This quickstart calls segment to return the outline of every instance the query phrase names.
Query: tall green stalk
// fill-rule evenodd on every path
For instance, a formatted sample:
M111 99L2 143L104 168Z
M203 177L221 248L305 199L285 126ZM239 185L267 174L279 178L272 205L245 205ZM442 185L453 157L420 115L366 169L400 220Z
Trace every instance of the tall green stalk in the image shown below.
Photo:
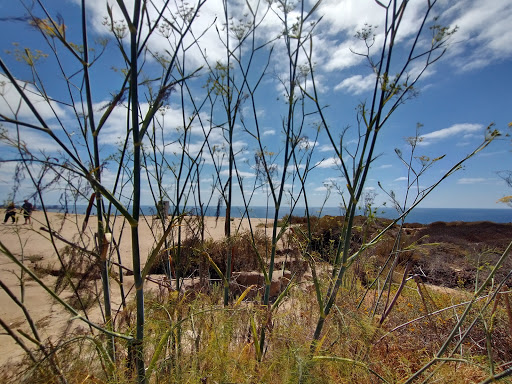
M277 193L274 189L271 172L265 160L265 152L261 149L265 175L270 186L274 205L274 218L272 230L271 250L268 269L265 275L265 284L262 305L269 307L270 303L270 291L274 269L277 244L284 232L285 226L278 230L278 224L285 191L285 184L290 163L295 157L295 153L299 144L304 120L304 108L302 112L302 117L297 119L302 122L297 123L295 114L299 100L305 101L302 94L297 95L296 89L302 90L298 74L299 68L299 59L302 45L309 37L309 33L303 30L305 22L316 8L316 4L305 16L304 1L300 3L299 16L297 20L289 21L290 11L290 4L284 0L283 8L282 22L285 30L284 39L288 67L287 98L287 114L283 121L283 130L285 134L285 144L283 155L282 173ZM265 347L266 327L261 326L259 346L261 356Z
M132 134L133 150L133 192L131 234L132 258L135 288L136 290L136 336L133 344L135 351L135 363L137 374L137 382L141 384L145 382L145 373L144 350L143 342L144 338L144 324L145 320L144 311L144 284L141 273L141 261L138 224L139 226L141 191L141 152L142 138L140 134L139 117L138 72L139 74L138 59L138 50L139 24L141 9L141 0L135 0L133 10L133 18L126 20L129 24L130 36L130 111L131 115L130 118Z
M99 131L96 126L94 115L92 96L91 83L89 75L89 52L87 26L85 0L82 0L81 7L82 36L84 49L83 50L83 66L86 95L88 118L93 141L93 152L94 176L98 184L101 184L101 175L102 165L100 159L100 152L98 142ZM97 251L100 256L100 264L106 327L113 331L111 300L110 295L109 270L109 263L107 257L107 248L109 244L105 240L103 217L103 201L101 193L95 188L97 219ZM115 343L112 336L107 349L112 360L115 360Z
M228 132L228 172L226 205L225 224L224 231L228 246L227 249L225 278L228 282L224 286L224 305L227 306L229 302L229 283L231 278L232 260L231 223L231 213L233 193L233 167L234 163L233 142L233 134L237 111L237 106L232 111L233 91L233 87L231 83L231 61L232 53L230 49L230 37L228 0L223 0L224 14L224 18L226 25L225 45L227 54L226 75L226 85L224 99L224 103L227 116Z
M442 57L446 49L446 42L454 31L447 29L441 29L439 38L433 39L431 45L423 50L418 47L418 41L422 35L431 10L435 5L436 1L429 2L417 31L409 52L401 63L394 53L395 40L408 5L407 1L393 0L386 6L379 2L385 10L384 40L377 60L373 59L370 54L373 36L371 32L365 31L358 36L366 43L368 51L361 56L366 56L376 75L372 99L369 109L362 103L358 112L358 123L363 125L364 134L360 135L357 155L352 155L354 162L354 170L350 174L343 158L342 139L339 144L334 138L331 130L325 119L321 108L317 101L316 87L312 98L318 106L318 112L323 125L340 161L344 177L347 183L349 199L343 224L343 230L335 260L333 264L332 282L326 294L324 307L320 314L314 334L311 348L312 352L320 338L324 325L337 296L345 274L351 263L360 253L359 251L349 258L352 228L358 202L363 192L370 167L374 157L374 151L379 133L398 106L404 102L412 91L414 86L426 69ZM411 78L407 73L413 61L419 58L423 58L423 69L416 76ZM389 74L396 71L398 65L398 75L390 79Z

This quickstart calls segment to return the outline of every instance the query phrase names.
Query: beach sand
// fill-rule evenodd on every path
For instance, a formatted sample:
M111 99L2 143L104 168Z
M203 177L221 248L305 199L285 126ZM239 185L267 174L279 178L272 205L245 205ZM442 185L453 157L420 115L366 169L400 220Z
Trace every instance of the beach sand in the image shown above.
M80 237L85 215L66 215L59 213L48 213L47 218L41 211L34 211L32 218L32 224L24 225L22 216L17 214L18 224L0 224L0 241L18 260L22 260L32 270L36 264L51 270L58 270L60 265L58 254L68 245L55 236L52 244L49 228L59 237L70 242L74 242L89 250L94 250L95 229L97 221L95 216L91 216ZM78 320L70 321L72 315L68 312L37 283L29 277L25 276L24 291L24 304L38 327L42 340L50 338L55 344L66 329L76 331L77 327L88 328L86 324ZM155 217L149 216L140 220L139 229L141 260L143 265L163 231L161 224ZM15 331L21 329L30 334L30 329L20 307L1 288L0 293L0 318ZM118 217L111 221L112 237L118 245L122 264L127 268L132 269L130 224ZM0 253L0 279L12 292L17 298L21 300L20 268L3 253ZM25 353L2 328L0 339L0 366L4 366L6 362L19 360ZM224 218L205 217L205 237L220 239L224 236ZM112 307L117 311L121 302L118 284L111 282ZM249 221L236 218L231 221L232 233L249 229ZM101 311L97 306L88 313L91 320L101 325L102 319ZM124 288L133 294L133 276L124 276ZM48 286L53 287L58 277L46 274L42 279ZM58 295L62 298L67 298L73 294L68 288ZM251 223L254 229L266 219L252 219ZM157 289L157 285L147 281L146 288ZM22 338L28 347L35 347L30 341ZM102 283L98 280L97 285L100 291Z

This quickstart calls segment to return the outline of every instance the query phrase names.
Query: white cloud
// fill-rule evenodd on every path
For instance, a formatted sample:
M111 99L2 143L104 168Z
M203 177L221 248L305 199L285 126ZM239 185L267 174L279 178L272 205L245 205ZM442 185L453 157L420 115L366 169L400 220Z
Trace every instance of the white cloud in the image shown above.
M185 150L188 155L195 157L203 150L200 158L207 164L212 164L214 161L205 143L207 135L210 146L215 151L214 155L220 158L225 155L226 141L221 127L201 126L198 118L191 122L191 114L185 110L185 121L189 124L186 144L184 141L183 119L181 107L172 104L165 109L165 114L157 113L154 118L157 129L162 129L161 134L157 132L157 139L156 146L160 154L171 155L179 155ZM118 106L113 110L103 128L99 137L101 145L114 145L125 140L127 132L128 110L123 106ZM244 156L245 152L243 150L248 144L243 140L234 140L233 147L237 156ZM105 102L95 104L95 112L98 118L102 113L101 109L105 104ZM146 103L140 103L141 115L146 114L150 105ZM150 148L151 144L146 135L144 141L145 148ZM207 116L203 113L201 117L202 122L207 122ZM237 157L240 162L243 159Z
M457 184L466 184L464 185L471 184L479 184L483 183L487 181L487 179L483 178L460 178L459 180L458 178Z
M203 1L197 17L193 20L190 30L183 40L183 47L186 52L186 59L189 63L188 69L192 70L204 64L205 57L213 68L217 62L226 62L226 47L221 40L226 38L225 31L225 19L223 2L218 0ZM257 13L255 23L259 27L255 30L257 43L267 41L276 37L282 32L282 23L277 16L280 12L276 3L262 5L262 3L250 0L251 10ZM167 9L164 13L165 19L173 23L173 26L185 31L185 24L179 15L183 13L180 7L195 8L198 3L167 2L163 0L156 0L149 3L147 7L148 18L152 21L157 19L158 11L166 4ZM179 40L177 34L171 34L172 28L158 28L148 41L148 46L152 51L164 54L175 51L175 42ZM242 22L252 21L251 13L245 1L234 0L227 2L229 23L236 24ZM92 17L92 24L96 32L111 37L111 32L103 24L105 15L107 17L106 7L97 6L96 2L87 2L89 13ZM110 1L115 21L123 20L122 14L115 1ZM233 33L230 38L230 46L232 52L237 51L235 47L238 42ZM130 13L133 8L133 0L127 0L125 4ZM292 13L289 17L295 18L296 13ZM267 11L271 7L275 12ZM144 27L147 32L147 26L145 22ZM74 0L77 4L80 0ZM247 48L243 47L242 52ZM161 22L162 26L166 23Z
M318 147L318 150L321 152L325 152L334 151L334 149L331 144L325 144L327 145L322 145Z
M507 1L488 1L466 0L453 3L442 18L442 22L457 26L458 30L454 37L455 43L447 53L458 58L452 61L460 68L464 70L471 70L481 68L500 60L512 57L512 35L509 28L512 23L512 3Z
M276 133L276 131L272 129L271 130L267 130L263 132L263 136L268 136L277 134Z
M242 107L242 115L246 118L251 117L254 115L254 111L252 106L246 106ZM261 119L261 118L265 117L266 113L265 109L261 108L257 108L256 111L256 116Z
M0 190L2 193L2 199L13 199L12 188L16 183L15 176L20 170L16 167L20 164L14 161L1 163L0 170ZM52 185L52 187L40 191L43 195L51 200L55 199L58 200L60 194L68 185L66 177L59 179L55 179L55 172L47 170L40 180L40 185L47 186ZM19 201L32 195L37 191L31 179L28 175L24 166L20 168L25 177L20 178L18 188L16 191L15 201ZM38 179L42 174L43 164L33 162L27 164L32 175ZM60 175L65 175L66 171L62 171ZM82 186L82 192L85 192L84 188Z
M345 184L345 179L341 177L330 177L326 179L323 182L324 185L340 185L341 183Z
M357 95L361 94L372 89L375 83L375 74L371 74L365 77L360 75L356 75L349 78L343 80L342 82L335 86L334 90L345 90L350 93Z
M102 129L98 139L101 145L114 145L125 138L127 134L127 122L129 117L127 108L120 106L114 108ZM101 116L101 110L106 103L99 103L94 106L96 116ZM147 106L141 105L141 108L147 109Z
M409 179L406 177L399 177L394 180L395 181L406 181Z
M238 175L245 178L250 178L255 177L255 174L253 172L239 171L238 170ZM229 176L229 170L228 171L227 169L222 171L219 173L223 176ZM233 176L236 177L236 173L237 172L233 171Z
M372 26L375 39L373 52L381 46L384 40L384 31L386 14L384 9L375 2L371 1L347 0L324 0L319 8L319 12L323 17L322 23L324 23L323 30L326 37L318 42L323 48L324 60L327 71L337 70L349 68L361 63L366 59L362 56L353 52L366 53L366 47L364 42L353 36L367 26ZM397 43L407 42L410 37L416 32L420 24L418 22L425 9L424 2L411 2L402 18L399 32L396 38Z
M453 64L464 70L478 69L512 57L512 35L509 30L512 23L512 2L502 1L461 0L456 2L447 1L439 2L434 9L435 15L441 16L436 23L445 26L457 27L458 31L451 39L452 44L447 52ZM318 51L317 55L325 64L324 69L328 71L348 69L362 63L365 59L352 53L350 50L363 53L365 47L352 36L366 24L374 26L375 36L374 51L383 44L383 29L385 24L384 10L372 1L344 0L323 0L318 12L323 15L322 26L323 35L315 43ZM397 46L409 46L411 37L416 33L425 11L425 2L417 1L409 4L403 16L397 38ZM413 76L423 69L423 63L413 64L409 70ZM427 35L419 41L417 47L425 49L431 44ZM431 68L423 74L423 78L433 73ZM430 19L424 31L428 33L428 26L432 23ZM353 88L351 92L357 90L361 92L360 88Z
M34 153L34 151L45 153L50 153L60 151L63 149L58 145L54 139L49 136L49 135L34 131L26 130L21 134L23 139L27 145L28 149Z
M316 141L312 141L307 139L304 139L299 142L298 147L302 150L309 150L313 148L314 147L316 147L317 143Z
M480 132L483 134L483 126L480 124L472 124L467 123L463 124L456 124L448 128L441 129L424 135L421 135L422 141L417 144L425 146L430 144L434 141L442 140L450 138L456 136L460 137L460 136L464 137L469 134Z
M373 25L380 25L382 20L383 9L373 2L369 1L349 0L326 0L321 5L319 11L323 16L325 20L329 23L331 35L341 32L353 34L366 23Z
M478 68L512 55L512 36L509 32L512 21L512 3L505 1L494 1L462 0L457 2L439 2L434 9L436 15L440 15L440 24L458 26L459 30L454 38L455 43L447 53L456 58L453 62L465 69ZM362 63L365 58L352 52L365 52L365 44L354 37L355 33L363 28L365 24L375 26L375 41L373 51L377 51L383 41L383 32L385 24L385 10L373 1L347 0L324 0L310 20L324 17L316 30L315 42L313 46L313 57L324 65L317 67L317 81L321 81L322 71L344 70ZM226 61L226 48L218 37L224 38L224 9L221 1L211 0L203 5L191 29L193 33L185 38L186 56L193 64L190 68L205 64L202 53L206 54L209 64ZM259 43L274 38L282 33L283 26L277 15L283 15L277 2L263 6L255 1L249 0L253 10L258 10L256 35ZM407 45L418 28L426 7L425 2L418 1L409 3L403 16L396 42L401 46ZM95 30L103 35L111 34L103 24L106 7L99 7L93 2L88 2L89 12L93 16L91 22ZM249 14L246 1L233 0L228 2L230 19L235 23L244 18L243 14ZM156 32L149 41L149 47L154 51L164 52L168 50L173 51L168 40ZM284 52L284 45L279 40L274 46L277 69ZM122 16L116 4L112 2L115 20L121 20ZM153 7L148 6L149 19L156 20L156 12ZM166 17L172 21L172 15L179 14L171 5ZM294 20L299 12L293 10L287 19ZM158 9L163 4L163 0L153 2ZM418 46L426 46L430 42L426 40L419 42ZM133 0L126 2L128 9L132 8ZM362 92L361 86L348 91ZM194 44L194 36L199 39L198 44ZM232 38L232 44L236 44L236 39Z
M343 145L347 147L350 145L358 144L359 140L357 139L352 139L346 142L343 142Z
M495 151L491 152L487 151L485 152L481 152L479 153L479 157L485 157L498 156L506 153L510 153L507 151L502 150L500 151Z
M312 189L316 192L325 192L329 190L334 188L342 182L342 178L328 178L323 181L322 186L319 186ZM311 184L314 185L318 185L316 184Z
M325 66L325 70L330 71L341 70L349 68L357 65L363 62L363 58L355 54L351 51L353 43L346 41L338 45L333 48L331 45L326 62ZM332 44L332 40L325 43L327 49L329 43Z
M1 185L5 184L10 186L13 182L13 175L15 174L16 168L16 162L2 162L0 168L0 185Z
M0 73L0 113L9 117L14 118L14 112L17 112L17 118L21 120L33 119L35 122L35 116L26 103L24 102L16 89L9 79L4 74ZM32 84L22 81L17 80L17 84L24 90L26 96L36 109L39 115L44 119L49 119L53 118L57 115L62 119L66 118L65 110L57 103L48 99Z
M340 166L341 163L339 159L335 157L330 157L332 158L325 159L320 161L315 164L315 167L322 168L331 168Z

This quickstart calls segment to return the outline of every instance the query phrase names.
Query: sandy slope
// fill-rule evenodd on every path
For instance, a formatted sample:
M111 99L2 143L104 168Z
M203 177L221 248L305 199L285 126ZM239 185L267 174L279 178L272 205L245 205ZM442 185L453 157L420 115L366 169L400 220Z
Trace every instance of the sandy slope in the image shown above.
M65 240L79 242L81 246L90 250L94 249L94 228L97 224L96 217L91 217L80 240L79 236L85 217L84 215L66 215L55 213L49 213L48 222L43 213L36 211L33 215L31 225L22 225L23 218L18 215L18 224L0 224L0 240L5 247L31 268L37 263L44 266L53 266L58 270L59 260L57 255L67 244L56 238L54 246L50 240L50 233L41 228L50 228ZM42 339L50 338L54 341L68 327L88 327L83 323L76 320L70 323L71 315L63 309L61 305L55 302L43 288L30 278L25 283L24 303L34 320L39 326ZM0 288L0 318L14 330L21 329L28 332L29 328L21 309L17 306L4 290ZM131 249L130 227L126 221L119 219L111 223L113 237L118 243L123 265L132 269ZM151 216L146 220L142 220L139 228L142 263L146 261L147 256L155 244L155 237L162 233L161 224ZM21 297L20 280L20 269L4 254L0 252L0 278L19 299ZM10 359L16 360L24 353L2 329L0 336L0 367ZM220 219L216 222L215 218L207 217L205 224L205 235L217 239L222 238L224 231L224 219ZM247 220L234 219L231 224L233 233L240 230L249 228ZM113 283L111 287L114 309L120 305L119 288ZM101 323L102 319L101 312L97 309L90 314L91 320ZM47 274L42 280L52 287L57 278ZM133 277L125 276L125 286L128 290L133 287ZM69 297L71 292L66 290L61 293L60 297ZM264 220L255 219L250 222L255 226ZM27 346L33 347L28 340L24 340Z

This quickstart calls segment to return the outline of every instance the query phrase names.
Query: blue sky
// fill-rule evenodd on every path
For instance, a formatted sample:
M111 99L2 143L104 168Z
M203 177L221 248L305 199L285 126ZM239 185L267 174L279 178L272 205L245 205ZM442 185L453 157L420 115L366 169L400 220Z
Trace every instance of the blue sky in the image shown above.
M486 127L492 123L505 134L512 119L512 5L504 1L440 1L434 13L440 24L458 28L441 60L429 68L417 85L418 96L401 105L380 133L379 140L366 187L368 193L375 193L375 206L390 202L378 183L402 201L405 193L407 169L396 156L395 148L407 156L409 149L405 139L415 134L418 122L421 126L420 135L423 139L416 148L415 156L445 157L434 164L419 180L420 190L432 184L483 141ZM356 147L356 106L370 99L374 76L364 58L353 53L363 48L353 36L366 24L376 26L375 47L382 41L383 11L373 0L327 1L318 8L315 21L322 15L314 36L315 78L327 121L334 135L338 136L345 127L349 127L344 141L350 152ZM19 2L1 2L0 10L1 57L20 83L27 87L45 119L61 135L64 128L74 132L76 123L62 74L56 69L56 62L40 33L23 19L28 13ZM482 208L503 208L497 200L512 193L498 175L499 171L512 169L510 137L497 139L444 182L422 203L421 207ZM280 81L288 77L282 63L285 51L281 38L255 55L254 67L257 73L266 62L270 46L274 47L268 71L256 93L256 112L260 126L260 137L267 151L275 153L277 172L283 171L279 154L284 146L281 121L287 110ZM98 120L111 93L120 88L122 76L112 68L123 68L123 62L110 33L102 22L107 14L104 1L88 1L89 41L109 39L106 51L91 68L94 101ZM306 127L302 133L305 149L314 147L312 162L316 166L306 181L309 204L316 207L324 201L327 189L335 184L343 187L344 181L333 157L334 153L323 129L315 140L315 116L306 119ZM234 138L239 170L244 180L244 189L249 193L256 180L254 160L256 141L243 131L242 122L237 120ZM162 144L171 162L177 163L179 127L184 125L179 94L175 93L170 97L165 116L157 119L165 125ZM46 1L45 6L54 19L59 13L66 25L67 40L80 43L80 10L78 1ZM100 141L102 157L106 158L115 151L117 143L126 130L126 111L118 107L104 128ZM0 73L2 84L0 112L7 116L19 105L19 118L33 123L33 116L23 104L5 76ZM410 1L397 46L398 53L411 44L425 1ZM186 69L204 67L190 83L195 100L203 100L207 75L203 56L192 45L187 52ZM216 25L222 31L222 1L207 0L193 29L196 36L210 25ZM225 62L225 54L215 28L211 28L198 41L211 66L217 61ZM42 133L24 129L21 134L32 152L52 156L61 150ZM17 48L23 52L25 47L51 54L37 62L37 73L44 82L31 85L34 78L30 68L16 61L12 52ZM282 28L272 9L262 21L257 38L260 43L278 36ZM0 195L5 199L12 198L14 162L3 162L0 166ZM196 120L191 124L189 154L200 150L202 140L200 123ZM212 160L205 155L201 186L206 197L211 189ZM70 75L78 67L71 56L61 49L58 56ZM165 52L169 43L160 35L150 41L151 52ZM231 1L230 10L234 20L247 12L245 2ZM241 111L249 130L254 130L249 102L244 102ZM111 163L102 171L106 186L112 186L115 169ZM252 205L265 205L267 195L264 187L257 190L252 201ZM154 59L148 55L145 70L156 77L161 71ZM33 189L26 180L14 198L19 202L29 195ZM225 140L221 130L214 130L209 139L212 145L222 146ZM8 146L0 143L0 156L4 161L15 156ZM43 85L49 97L67 104L44 103L39 96ZM327 206L339 206L341 199L333 187ZM221 109L217 106L212 109L214 123L224 123ZM57 202L60 191L48 192L44 195L49 203ZM286 190L293 195L298 190L292 179L286 179ZM143 204L152 204L148 185L144 185ZM165 181L170 194L176 186L169 175ZM193 115L190 101L184 108L186 117ZM201 110L203 122L210 118L208 109ZM44 19L41 9L36 7L32 12ZM234 204L242 204L241 196L237 191ZM13 135L14 127L4 123L4 127ZM114 19L121 19L120 13L114 8ZM226 176L226 161L219 174ZM214 191L214 202L219 191Z

